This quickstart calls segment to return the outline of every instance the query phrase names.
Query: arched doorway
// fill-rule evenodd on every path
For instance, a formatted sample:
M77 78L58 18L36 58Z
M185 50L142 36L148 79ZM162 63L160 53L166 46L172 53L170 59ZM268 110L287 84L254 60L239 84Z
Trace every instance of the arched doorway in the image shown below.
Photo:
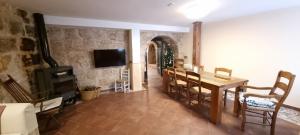
M174 59L178 57L178 49L175 41L171 38L167 36L155 36L148 44L145 54L145 64L144 77L144 81L147 82L148 80L148 74L155 75L155 73L148 73L151 72L155 72L153 69L154 67L156 70L156 73L156 74L161 75L162 75L163 68L164 69L169 67L173 67L173 63ZM154 61L153 58L156 58Z

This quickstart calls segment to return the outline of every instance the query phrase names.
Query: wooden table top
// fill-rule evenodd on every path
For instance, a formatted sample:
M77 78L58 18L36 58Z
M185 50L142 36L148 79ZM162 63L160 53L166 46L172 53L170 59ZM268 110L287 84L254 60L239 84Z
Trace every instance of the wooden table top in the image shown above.
M214 73L203 71L201 71L200 74L201 78L201 82L211 84L218 87L226 87L226 86L234 84L243 82L247 82L249 80L235 77L230 77L222 75L217 75ZM182 72L177 72L176 74L177 76L186 77L186 74Z

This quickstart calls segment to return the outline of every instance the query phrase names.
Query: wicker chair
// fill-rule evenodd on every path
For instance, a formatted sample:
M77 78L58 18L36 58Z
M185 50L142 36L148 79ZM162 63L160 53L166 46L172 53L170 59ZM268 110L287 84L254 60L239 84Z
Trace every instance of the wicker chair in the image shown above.
M225 74L229 77L231 77L232 73L232 70L227 68L215 68L215 74L220 74L221 73ZM227 97L228 89L224 90L224 106L226 106Z
M184 69L184 59L175 59L174 62L174 68L176 68L179 69L177 68Z
M295 77L292 73L284 71L280 71L278 74L277 79L273 87L261 87L247 86L243 86L244 90L247 88L258 90L270 90L269 94L267 95L256 94L246 93L241 93L241 96L239 97L240 105L242 112L242 120L241 129L244 131L246 123L263 125L266 126L271 126L271 130L270 131L271 135L274 135L275 131L275 127L277 115L280 108L287 97L293 85L293 84ZM247 117L245 116L253 117L257 117L262 118L262 123L253 122L247 121ZM281 80L283 78L287 79L287 83L286 83Z
M192 69L195 73L199 73L203 71L204 71L204 66L200 65L202 66L193 65Z
M188 93L188 97L189 105L191 105L192 101L195 98L193 97L197 97L198 105L201 101L202 96L201 93L201 77L199 73L191 72L192 71L187 71L186 74L187 85ZM191 79L192 78L194 79Z
M198 103L202 103L201 104L205 102L206 101L208 101L211 95L211 90L201 87L201 75L198 73L187 71L186 74L186 76L188 84L187 86L188 86L189 100L189 104L191 104L191 100L195 97L196 94L197 96ZM195 80L196 77L197 78L196 80L198 81L195 81ZM190 79L190 78L194 78L194 79Z
M115 80L115 82L114 86L115 92L121 91L125 93L131 92L130 91L130 70L128 69L121 69L120 72L121 72L120 77L120 79Z
M172 91L175 90L177 97L178 99L180 95L182 90L186 87L187 87L187 84L185 80L177 78L176 74L178 71L178 69L172 68L168 68L169 83L167 84L169 84L168 91L170 94L174 92Z
M50 120L54 120L58 126L59 124L58 120L53 116L59 113L62 106L62 97L58 97L53 99L48 100L44 98L38 99L34 97L34 96L30 94L18 83L9 75L8 76L9 80L3 81L1 79L1 83L3 86L12 96L18 103L31 103L34 105L36 114L39 116L46 116L49 118L46 125L45 126L47 127L50 121Z

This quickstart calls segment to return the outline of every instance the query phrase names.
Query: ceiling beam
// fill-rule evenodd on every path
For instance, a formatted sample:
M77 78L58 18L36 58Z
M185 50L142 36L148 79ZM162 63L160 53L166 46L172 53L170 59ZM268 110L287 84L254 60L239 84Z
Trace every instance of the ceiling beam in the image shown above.
M75 18L69 17L53 16L45 15L44 18L45 18L45 22L46 24L59 25L75 26L94 27L110 28L125 29L131 30L132 29L146 30L153 31L158 31L177 32L190 32L189 27L174 26L162 25L147 24L137 23L125 22L115 21L101 20L93 19Z

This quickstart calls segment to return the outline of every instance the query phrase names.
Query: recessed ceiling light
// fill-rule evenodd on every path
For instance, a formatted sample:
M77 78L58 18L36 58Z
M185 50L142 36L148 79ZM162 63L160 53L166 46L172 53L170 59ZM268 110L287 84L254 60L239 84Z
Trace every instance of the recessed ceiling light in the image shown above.
M174 2L170 2L166 5L169 7L173 6L174 5L176 4Z
M188 3L182 6L179 10L180 13L184 14L187 18L195 20L198 20L204 17L210 13L215 10L219 7L220 7L221 3L217 0L195 0L193 1Z

